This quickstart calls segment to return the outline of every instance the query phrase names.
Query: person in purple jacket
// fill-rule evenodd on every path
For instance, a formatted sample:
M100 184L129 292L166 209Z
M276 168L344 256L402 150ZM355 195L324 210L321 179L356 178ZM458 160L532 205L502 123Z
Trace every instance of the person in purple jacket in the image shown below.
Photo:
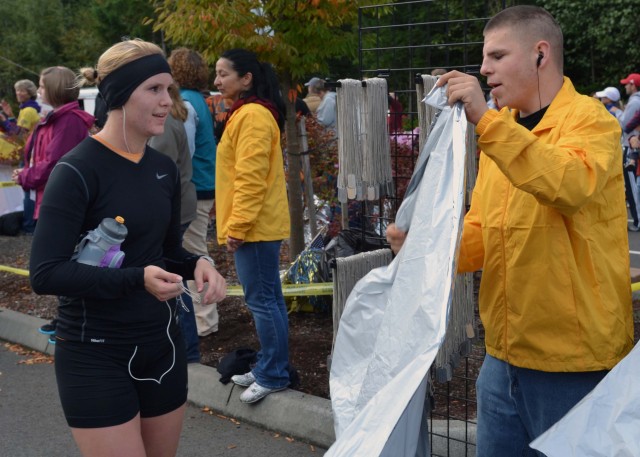
M60 158L87 137L96 118L81 109L78 101L79 89L76 84L74 72L67 67L57 66L44 69L40 76L38 92L44 103L51 105L54 109L48 113L46 117L38 123L26 142L24 150L24 167L15 169L12 175L12 180L22 187L25 192L23 219L23 228L28 232L33 232L38 218L40 206L45 186L54 167ZM48 335L55 335L57 318L39 328L39 332ZM48 341L55 345L55 339L51 336Z
M94 117L81 109L78 101L79 89L76 85L74 72L68 68L60 66L45 68L40 75L38 92L44 103L50 104L54 108L43 120L38 123L28 139L24 149L24 167L13 170L12 179L30 194L29 201L34 202L32 220L37 221L41 201L45 186L53 168L60 158L88 136L89 130L95 121ZM31 203L26 201L24 218L30 218L27 207Z

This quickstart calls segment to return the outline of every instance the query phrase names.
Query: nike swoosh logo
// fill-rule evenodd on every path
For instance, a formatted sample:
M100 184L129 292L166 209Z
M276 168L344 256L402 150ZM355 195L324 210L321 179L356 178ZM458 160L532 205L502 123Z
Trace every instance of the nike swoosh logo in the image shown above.
M167 176L169 174L165 174L159 175L161 174L156 173L156 178L159 180Z

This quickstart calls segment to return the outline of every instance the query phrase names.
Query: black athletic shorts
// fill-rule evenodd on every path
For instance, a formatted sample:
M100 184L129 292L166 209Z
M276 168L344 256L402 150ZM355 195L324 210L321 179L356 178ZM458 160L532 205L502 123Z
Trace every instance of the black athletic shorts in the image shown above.
M134 345L108 345L57 340L55 350L55 369L60 399L68 425L75 428L99 428L122 424L134 418L139 411L142 418L159 416L171 412L185 403L187 398L187 366L184 339L179 331L160 344L138 346Z

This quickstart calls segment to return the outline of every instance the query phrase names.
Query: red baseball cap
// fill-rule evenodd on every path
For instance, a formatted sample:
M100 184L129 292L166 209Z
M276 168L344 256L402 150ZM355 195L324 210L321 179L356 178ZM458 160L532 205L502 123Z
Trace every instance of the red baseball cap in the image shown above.
M640 74L634 73L627 75L627 78L620 80L621 84L625 85L629 83L633 83L636 87L640 87Z

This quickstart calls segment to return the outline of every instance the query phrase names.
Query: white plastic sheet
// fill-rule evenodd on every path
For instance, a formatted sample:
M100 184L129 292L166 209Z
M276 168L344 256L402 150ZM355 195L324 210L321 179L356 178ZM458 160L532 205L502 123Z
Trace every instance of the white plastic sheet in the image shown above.
M396 445L389 455L396 457L416 457L427 374L444 336L452 298L464 205L465 141L467 122L462 107L448 108L444 88L435 88L427 97L427 103L442 109L423 151L412 180L414 192L403 202L397 221L403 229L411 228L401 251L389 266L373 270L357 283L348 299L340 323L333 354L330 378L331 398L337 439L325 456L379 456L384 452L386 443L404 443L400 450Z
M640 455L640 346L636 345L630 354L617 364L597 386L559 421L542 435L529 445L550 457L636 457Z

